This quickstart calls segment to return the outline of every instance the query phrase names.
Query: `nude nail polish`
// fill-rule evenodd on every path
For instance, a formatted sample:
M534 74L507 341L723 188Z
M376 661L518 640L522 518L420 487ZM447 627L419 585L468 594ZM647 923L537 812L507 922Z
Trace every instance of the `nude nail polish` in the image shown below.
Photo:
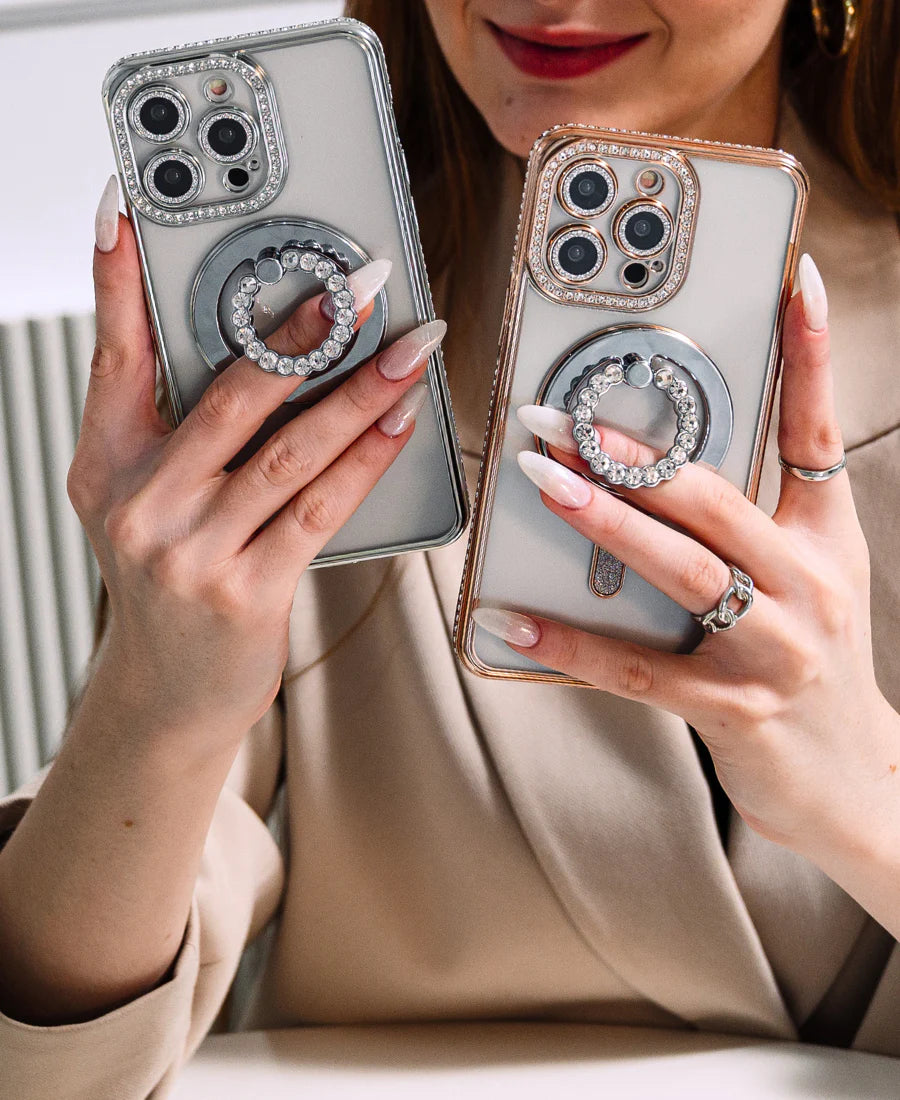
M401 337L377 358L377 366L379 373L386 379L396 381L405 378L426 361L431 353L442 341L448 329L445 321L439 319L422 325Z
M382 433L392 438L401 434L407 430L421 410L428 395L428 387L425 383L417 382L410 387L399 399L377 422L377 426Z
M109 178L101 195L95 218L95 236L97 248L102 252L109 252L116 246L118 237L119 200L117 176L113 174Z
M501 609L480 607L472 611L472 619L482 628L505 641L523 647L533 647L540 639L540 630L537 623L527 616Z
M586 506L592 498L592 490L584 478L551 459L532 451L520 451L517 457L520 468L535 485L558 503L570 508L580 508Z
M808 327L814 331L823 331L827 324L828 307L825 287L817 267L809 254L805 253L801 256L798 266L798 275L805 319Z
M524 405L517 408L517 417L526 429L553 446L568 453L578 454L578 445L572 435L573 419L565 413L552 407L535 405Z
M355 298L355 307L357 311L372 301L387 281L392 269L392 261L385 258L374 260L351 272L347 277L347 283ZM322 298L320 310L328 320L333 320L334 316L332 297L327 294Z

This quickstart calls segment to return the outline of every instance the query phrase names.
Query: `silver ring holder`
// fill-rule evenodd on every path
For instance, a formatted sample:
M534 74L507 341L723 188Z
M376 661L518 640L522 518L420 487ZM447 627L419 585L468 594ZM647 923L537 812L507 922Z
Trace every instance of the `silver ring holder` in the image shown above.
M536 396L536 403L569 412L574 418L573 435L590 470L582 475L597 485L621 497L629 489L654 486L673 477L687 461L701 459L718 468L724 459L732 439L734 416L730 392L718 367L693 341L674 330L651 325L627 324L608 328L580 340L547 374ZM657 463L628 467L603 451L592 430L595 416L665 453ZM599 597L615 596L624 583L625 565L606 550L595 546L589 577L590 589ZM547 445L538 439L540 453L547 455Z
M259 309L267 314L266 323L257 323L262 338L276 328L311 291L321 290L321 283L312 272L293 270L290 278L282 278L277 258L289 244L319 252L332 261L345 276L371 259L356 243L332 227L303 218L263 221L243 228L222 240L207 256L195 279L190 302L191 325L199 350L212 371L219 372L244 353L232 323L233 299L241 293L241 280L262 273ZM372 314L347 343L345 353L321 373L307 376L286 401L293 403L293 413L321 399L378 350L386 330L387 318L386 296L382 290L374 300ZM272 268L271 278L265 278L267 266Z

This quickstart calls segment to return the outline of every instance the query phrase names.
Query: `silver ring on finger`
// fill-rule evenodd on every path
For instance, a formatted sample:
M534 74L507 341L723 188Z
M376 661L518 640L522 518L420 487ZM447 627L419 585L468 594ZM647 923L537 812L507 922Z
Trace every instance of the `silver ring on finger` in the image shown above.
M803 481L812 482L818 482L825 481L835 476L846 467L847 461L846 455L844 452L840 461L831 467L824 469L811 469L799 467L786 462L779 452L778 457L779 466Z
M352 338L357 316L354 293L344 273L332 259L318 252L289 244L280 250L260 257L255 264L254 273L241 278L238 292L232 298L233 312L231 318L236 340L244 349L245 356L264 370L286 376L295 375L302 377L324 370L343 354ZM296 356L282 355L269 348L259 337L252 320L252 310L262 286L275 284L289 271L302 271L313 275L323 282L332 302L334 321L328 336L316 350Z
M753 601L754 583L750 577L732 564L729 568L732 578L732 582L723 593L716 606L706 613L698 615L692 614L692 618L699 622L706 632L712 634L721 631L732 629L741 618L749 611ZM729 601L734 596L741 604L735 609L728 606Z

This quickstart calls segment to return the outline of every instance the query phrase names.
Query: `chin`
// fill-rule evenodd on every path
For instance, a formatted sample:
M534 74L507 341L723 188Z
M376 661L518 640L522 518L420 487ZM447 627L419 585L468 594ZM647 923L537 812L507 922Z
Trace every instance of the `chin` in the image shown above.
M662 119L622 105L617 105L602 109L595 102L588 107L575 100L567 100L555 97L535 97L536 102L528 102L528 98L514 99L509 98L501 105L483 111L484 118L493 136L504 149L518 157L527 157L536 139L546 130L556 125L571 123L592 125L607 128L638 130L653 132L673 132L664 128Z

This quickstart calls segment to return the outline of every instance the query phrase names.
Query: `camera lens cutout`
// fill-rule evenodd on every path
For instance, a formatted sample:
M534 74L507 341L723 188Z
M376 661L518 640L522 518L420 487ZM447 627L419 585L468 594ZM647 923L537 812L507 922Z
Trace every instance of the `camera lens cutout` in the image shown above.
M673 227L670 215L659 203L640 202L624 207L619 213L614 224L614 235L619 248L627 255L638 257L653 255L661 251L668 243L672 235Z
M637 261L632 261L625 265L620 274L622 284L629 289L637 289L645 285L649 277L649 272L646 265Z
M227 109L210 113L203 120L199 128L198 139L203 150L211 159L226 163L241 159L250 153L257 143L257 129L252 119L241 111L234 109Z
M616 181L610 169L600 161L586 161L574 165L561 176L559 187L559 197L561 205L571 214L583 217L592 217L605 211L613 201L616 191Z
M200 165L190 154L177 150L166 150L153 157L144 169L143 180L145 188L155 201L165 206L182 205L195 197L203 186L203 174Z
M153 87L144 90L132 101L129 113L132 128L138 135L151 142L166 142L172 140L181 134L187 126L189 115L189 107L184 98L173 89L162 87Z
M250 174L245 168L236 166L231 168L225 173L223 181L225 186L229 191L236 192L242 192L248 187L250 180Z
M550 241L549 250L550 267L555 275L564 282L573 283L583 283L594 277L603 267L606 257L606 249L602 238L597 231L587 226L569 226L558 232Z

